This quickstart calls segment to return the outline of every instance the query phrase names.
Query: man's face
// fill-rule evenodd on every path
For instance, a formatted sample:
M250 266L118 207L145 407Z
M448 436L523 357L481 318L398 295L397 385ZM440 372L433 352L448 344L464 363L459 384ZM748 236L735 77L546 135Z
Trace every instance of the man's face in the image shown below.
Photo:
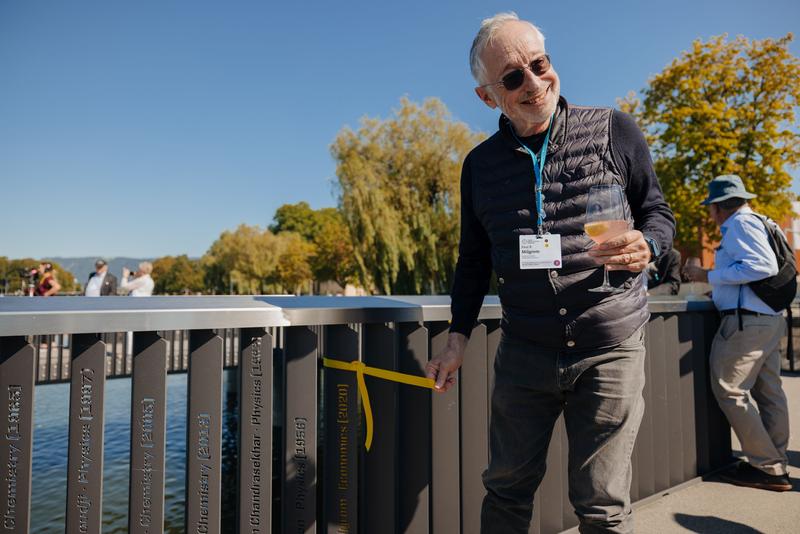
M556 109L560 88L559 78L553 66L540 76L534 75L528 67L533 60L545 55L544 44L533 29L528 24L518 21L511 21L504 24L484 50L481 57L485 70L486 78L485 83L498 82L504 76L515 69L523 68L524 78L523 85L511 92L501 85L476 88L476 92L483 102L493 109L497 107L510 119L518 135L527 136L542 132L547 128L549 118Z
M99 274L105 273L107 269L107 265L96 265L96 272Z
M710 216L716 225L720 226L724 223L726 219L723 215L722 210L717 205L712 203L708 205L708 208Z

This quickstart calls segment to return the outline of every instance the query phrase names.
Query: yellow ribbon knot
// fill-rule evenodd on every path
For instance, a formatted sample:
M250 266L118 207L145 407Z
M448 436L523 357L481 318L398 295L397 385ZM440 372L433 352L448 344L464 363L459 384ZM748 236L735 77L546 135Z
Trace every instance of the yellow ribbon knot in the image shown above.
M372 412L364 375L368 375L399 383L432 389L435 383L434 379L367 366L363 362L356 360L348 362L327 358L323 358L324 367L347 371L356 372L358 388L363 404L366 422L366 431L365 446L366 450L370 451L373 435L373 427Z

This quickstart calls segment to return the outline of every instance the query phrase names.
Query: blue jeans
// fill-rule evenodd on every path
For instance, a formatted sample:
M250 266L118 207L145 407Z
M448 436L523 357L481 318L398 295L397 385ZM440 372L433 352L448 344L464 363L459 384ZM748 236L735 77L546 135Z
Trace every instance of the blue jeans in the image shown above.
M644 326L614 348L574 353L542 348L528 342L503 336L497 352L490 427L490 463L482 478L487 491L483 502L481 518L481 533L527 533L533 509L533 497L544 475L547 450L556 420L563 410L569 445L569 498L579 519L581 533L609 532L620 533L633 532L630 502L631 454L644 410Z

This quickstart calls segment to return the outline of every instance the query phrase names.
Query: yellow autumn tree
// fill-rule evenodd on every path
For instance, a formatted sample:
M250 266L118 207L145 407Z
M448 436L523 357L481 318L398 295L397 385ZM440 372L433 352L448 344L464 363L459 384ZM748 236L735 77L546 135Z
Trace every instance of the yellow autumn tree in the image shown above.
M166 256L155 259L152 263L152 276L154 280L154 293L160 295L176 295L202 293L206 291L204 271L200 260L189 258L186 254L177 256Z
M645 131L654 155L656 169L667 200L675 213L677 224L676 244L693 253L699 252L702 233L717 238L717 230L699 204L706 195L706 184L717 175L734 173L741 176L747 188L759 196L752 201L754 209L779 221L791 212L791 202L795 197L790 191L792 180L789 170L800 162L800 137L797 132L796 108L800 100L800 60L789 52L788 46L794 37L790 34L778 39L751 40L740 36L730 41L725 34L705 42L698 40L662 71L650 80L640 100L632 93L619 102L621 110L633 113Z
M468 151L483 139L483 135L472 132L466 124L453 121L445 105L439 99L429 98L419 105L404 97L389 119L363 118L358 132L346 127L339 132L331 148L337 167L339 201L340 209L350 230L359 280L364 287L387 294L406 293L437 293L449 291L456 260L459 236L460 172L462 162Z
M287 232L297 233L313 246L313 254L310 260L313 279L318 282L333 281L344 287L349 283L356 281L356 265L350 233L342 214L337 208L325 208L313 210L307 202L303 201L295 204L284 204L277 209L274 218L275 223L268 228L277 235Z

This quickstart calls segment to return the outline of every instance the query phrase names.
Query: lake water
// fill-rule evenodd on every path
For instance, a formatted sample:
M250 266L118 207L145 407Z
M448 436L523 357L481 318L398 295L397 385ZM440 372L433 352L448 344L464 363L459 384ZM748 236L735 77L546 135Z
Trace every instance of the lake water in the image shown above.
M67 463L69 384L38 385L35 391L34 414L35 419L31 515L31 533L63 532L65 523ZM103 499L103 532L114 533L127 532L129 477L130 419L131 379L107 380L105 394L105 432ZM165 502L165 532L183 533L184 512L186 444L187 373L167 376L167 404ZM236 413L236 395L229 391L228 378L233 378L233 370L225 371L223 396L225 400L222 435L222 479L223 483L222 532L235 532L235 487L237 418Z

